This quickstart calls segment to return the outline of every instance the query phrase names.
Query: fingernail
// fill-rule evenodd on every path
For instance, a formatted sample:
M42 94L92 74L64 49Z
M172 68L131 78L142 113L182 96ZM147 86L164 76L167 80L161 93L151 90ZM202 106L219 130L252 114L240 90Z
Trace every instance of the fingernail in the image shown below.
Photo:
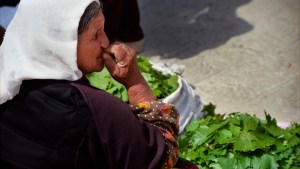
M121 61L116 63L118 64L118 65L122 67L125 66L125 63Z
M123 42L121 45L121 48L125 49L126 46Z

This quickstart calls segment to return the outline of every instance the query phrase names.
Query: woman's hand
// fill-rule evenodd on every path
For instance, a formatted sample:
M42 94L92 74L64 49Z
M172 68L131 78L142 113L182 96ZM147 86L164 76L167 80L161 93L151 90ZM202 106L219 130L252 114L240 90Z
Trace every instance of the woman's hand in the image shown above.
M127 88L128 88L133 85L138 83L143 80L143 78L138 68L137 61L135 53L135 51L124 44L122 43L113 43L106 49L105 50L103 56L105 63L106 66L112 77Z
M134 50L122 43L114 43L104 50L103 56L105 65L108 70L114 79L120 83L124 85L127 90L130 104L134 104L140 102L153 100L155 98L148 85L139 70L136 56Z

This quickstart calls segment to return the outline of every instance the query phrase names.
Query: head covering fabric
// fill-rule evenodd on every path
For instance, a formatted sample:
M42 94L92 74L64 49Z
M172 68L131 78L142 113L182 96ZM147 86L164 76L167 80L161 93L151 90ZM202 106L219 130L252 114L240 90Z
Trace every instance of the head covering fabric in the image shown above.
M77 51L78 27L80 19L86 8L93 1L100 2L97 0L24 0L20 2L17 12L7 28L3 42L0 48L0 104L12 99L18 93L23 80L36 79L63 79L73 81L80 79L83 73L78 69L76 61L77 59Z

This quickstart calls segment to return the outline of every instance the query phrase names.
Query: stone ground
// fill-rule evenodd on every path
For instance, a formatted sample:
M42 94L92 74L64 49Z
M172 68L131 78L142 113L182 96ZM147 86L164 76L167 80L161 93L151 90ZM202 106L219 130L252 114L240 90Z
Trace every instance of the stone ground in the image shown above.
M240 112L247 112L251 114L255 114L263 119L265 110L279 121L290 122L300 122L300 0L183 0L139 0L141 16L141 24L145 33L146 49L141 55L148 56L153 62L173 63L184 65L185 69L183 76L194 88L196 93L204 104L211 103L217 105L217 112L221 113Z

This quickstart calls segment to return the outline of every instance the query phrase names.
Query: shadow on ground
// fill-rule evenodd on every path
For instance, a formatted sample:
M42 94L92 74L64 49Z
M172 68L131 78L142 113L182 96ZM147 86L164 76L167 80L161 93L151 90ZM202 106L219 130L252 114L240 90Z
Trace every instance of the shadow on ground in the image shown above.
M196 55L205 50L217 47L223 44L231 38L235 36L243 34L253 29L253 26L246 21L236 15L237 8L245 4L250 2L250 0L170 0L140 0L139 2L141 18L141 24L144 31L146 43L146 50L141 55L149 56L158 55L164 58L175 58L183 59L195 56Z

